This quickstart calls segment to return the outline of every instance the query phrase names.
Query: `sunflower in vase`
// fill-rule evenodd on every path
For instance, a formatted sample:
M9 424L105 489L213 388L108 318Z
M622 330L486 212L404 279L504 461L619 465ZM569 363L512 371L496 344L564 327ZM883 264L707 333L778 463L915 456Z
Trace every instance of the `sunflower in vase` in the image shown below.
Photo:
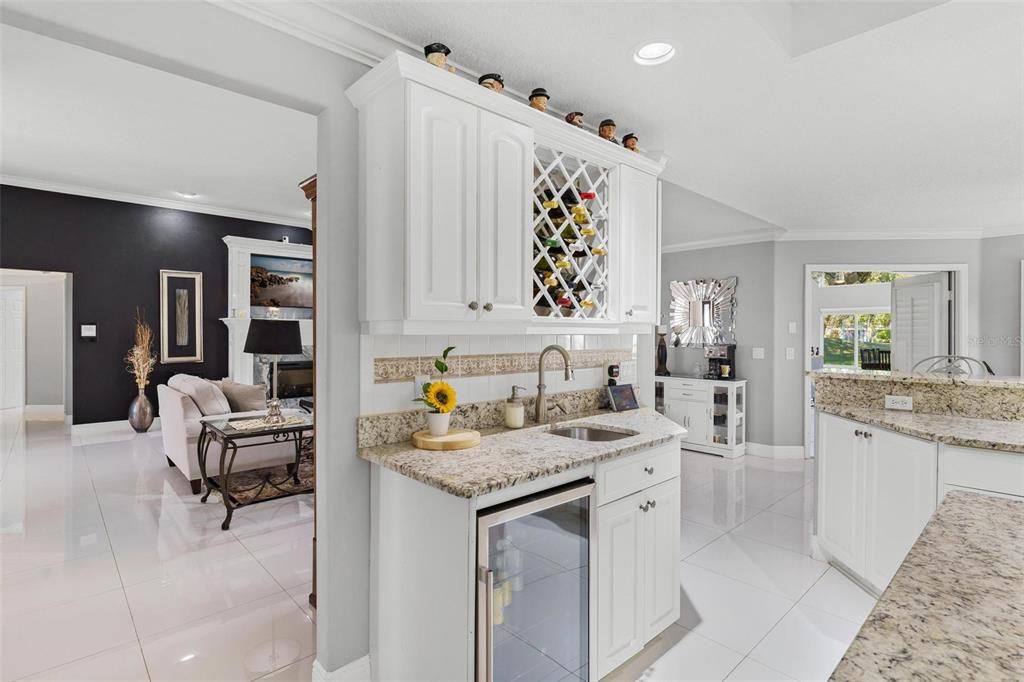
M455 347L448 347L443 352L441 357L434 360L434 367L440 375L440 380L424 383L422 387L422 395L416 398L413 402L421 402L429 408L426 416L429 432L434 436L442 436L448 434L451 412L457 406L456 391L452 386L443 380L444 375L450 370L446 360Z

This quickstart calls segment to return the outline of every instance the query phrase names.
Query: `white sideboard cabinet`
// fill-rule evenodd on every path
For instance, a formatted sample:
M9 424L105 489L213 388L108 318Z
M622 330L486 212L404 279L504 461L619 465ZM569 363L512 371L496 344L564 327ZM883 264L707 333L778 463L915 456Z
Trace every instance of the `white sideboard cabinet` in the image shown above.
M609 332L649 332L657 317L660 225L658 178L665 164L633 152L518 101L408 55L395 52L345 91L359 111L360 319L365 333L460 334Z
M683 448L734 458L746 454L746 380L717 380L659 376L654 379L661 386L656 392L656 400L660 408L666 416L687 429L687 434L681 439Z

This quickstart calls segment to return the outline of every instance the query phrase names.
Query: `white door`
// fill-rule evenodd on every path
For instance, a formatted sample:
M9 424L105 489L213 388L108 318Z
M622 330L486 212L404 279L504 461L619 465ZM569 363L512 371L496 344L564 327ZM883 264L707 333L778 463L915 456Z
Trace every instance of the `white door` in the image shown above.
M621 267L622 321L633 322L654 323L657 318L657 296L660 253L658 251L658 189L656 176L622 165L619 171L620 222L618 242L622 251Z
M534 134L531 128L488 112L480 111L479 260L481 320L527 319L532 316L532 195Z
M864 577L879 589L884 590L936 509L937 447L935 443L921 440L875 427L865 426L867 433L865 452L865 558Z
M862 574L863 554L863 467L864 437L856 433L865 430L860 424L819 412L817 441L818 453L818 538L823 548L854 571Z
M937 272L894 280L892 287L891 318L892 349L891 366L894 371L910 372L918 361L931 356L948 354L949 350L949 273Z
M643 512L640 507L644 502L642 492L597 508L597 544L598 557L597 570L598 590L597 617L598 627L597 678L603 677L642 649L644 644L643 615Z
M416 84L409 84L408 214L407 221L409 226L407 294L410 318L416 320L460 321L477 319L479 307L477 265L478 119L476 107ZM403 268L403 263L378 263L376 267ZM400 203L405 198L397 196L391 199Z
M649 641L678 619L680 614L680 585L679 581L680 553L680 489L679 480L675 478L643 491L642 496L645 504L649 505L648 510L643 513L644 531L644 643Z
M23 407L25 403L25 374L26 370L25 325L25 291L24 287L6 286L0 288L0 355L0 409Z

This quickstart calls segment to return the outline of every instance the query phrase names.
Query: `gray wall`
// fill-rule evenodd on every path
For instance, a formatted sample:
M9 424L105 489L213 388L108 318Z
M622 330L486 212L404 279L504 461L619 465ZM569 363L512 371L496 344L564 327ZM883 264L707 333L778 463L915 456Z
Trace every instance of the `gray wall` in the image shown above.
M783 446L803 444L804 300L804 265L813 263L942 264L965 263L968 267L967 354L987 360L999 374L1020 374L1019 359L1020 311L1020 262L1024 257L1024 235L998 238L945 240L793 241L768 242L662 254L663 306L666 313L669 304L668 281L703 277L737 275L739 279L737 325L739 374L750 380L748 438L751 442ZM670 350L670 362L684 371L690 372L693 362L686 352ZM752 361L750 348L756 346L766 347L766 361ZM795 360L786 360L786 347L796 348ZM664 206L664 221L671 220L669 204ZM796 333L789 333L789 322L796 322Z
M670 249L676 245L691 244L695 241L720 238L732 235L747 235L758 232L763 232L767 239L780 229L773 224L697 193L663 180L662 185L662 245Z
M981 252L982 268L980 275L980 316L977 343L979 355L989 362L995 372L1001 375L1022 375L1024 370L1020 365L1021 321L1021 262L1024 258L1024 234L982 240Z
M747 421L747 439L753 443L769 444L773 443L773 415L772 410L774 385L772 356L774 307L773 290L773 255L776 243L762 242L735 246L664 254L662 258L662 306L666 321L671 299L669 283L674 280L682 281L699 278L721 278L736 275L738 279L736 324L737 352L736 368L737 376L748 380ZM694 363L703 361L703 349L669 348L669 369L674 374L692 374ZM752 347L765 347L765 360L752 360Z
M65 359L66 351L65 276L61 274L47 274L5 269L0 272L0 284L15 286L25 286L26 293L26 405L65 405Z

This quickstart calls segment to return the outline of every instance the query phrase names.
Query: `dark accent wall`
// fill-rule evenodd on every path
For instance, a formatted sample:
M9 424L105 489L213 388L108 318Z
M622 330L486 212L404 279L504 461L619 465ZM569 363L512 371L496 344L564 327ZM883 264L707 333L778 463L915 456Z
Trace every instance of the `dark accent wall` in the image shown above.
M79 424L126 419L128 406L135 394L133 378L126 371L122 358L132 344L135 307L140 305L159 340L159 270L167 269L203 272L204 363L157 364L146 392L156 406L156 384L164 383L172 374L185 373L220 379L228 373L227 327L218 319L227 316L227 247L221 239L229 235L277 241L286 234L293 243L311 244L311 232L307 229L16 187L0 185L0 267L73 273L72 328L68 343L72 344L73 422ZM99 335L95 342L80 339L79 324L96 323ZM159 355L159 342L153 350Z

